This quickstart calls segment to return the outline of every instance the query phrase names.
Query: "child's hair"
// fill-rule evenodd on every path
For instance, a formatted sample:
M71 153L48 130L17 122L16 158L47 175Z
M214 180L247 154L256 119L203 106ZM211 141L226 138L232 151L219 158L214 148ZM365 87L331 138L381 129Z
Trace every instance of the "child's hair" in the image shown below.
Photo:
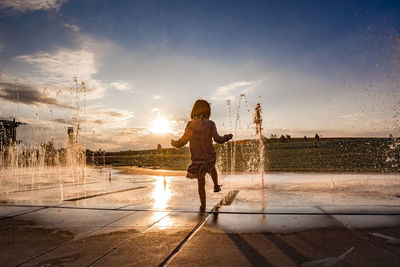
M202 99L198 99L194 104L191 113L191 119L195 119L200 117L200 115L203 115L203 118L208 119L209 119L211 113L211 109L210 105L207 101Z

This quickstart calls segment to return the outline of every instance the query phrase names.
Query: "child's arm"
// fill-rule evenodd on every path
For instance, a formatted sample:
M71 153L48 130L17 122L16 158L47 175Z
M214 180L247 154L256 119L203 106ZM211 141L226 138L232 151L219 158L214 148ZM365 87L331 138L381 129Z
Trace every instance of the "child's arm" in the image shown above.
M214 122L212 122L211 129L212 136L215 142L221 144L230 140L233 136L232 134L228 134L223 136L220 136L217 131L216 126Z
M171 140L171 145L174 147L179 148L184 146L185 145L186 145L190 138L191 134L189 123L186 126L184 134L180 139L176 140Z

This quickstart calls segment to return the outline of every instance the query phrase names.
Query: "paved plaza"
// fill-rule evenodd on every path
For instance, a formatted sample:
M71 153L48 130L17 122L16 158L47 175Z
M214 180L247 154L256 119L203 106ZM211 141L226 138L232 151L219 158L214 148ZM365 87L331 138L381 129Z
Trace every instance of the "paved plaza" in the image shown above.
M180 173L130 173L106 169L83 169L84 174L68 174L68 170L42 170L41 175L18 175L18 181L3 181L0 197L1 256L0 266L64 266L155 266L159 265L182 266L324 266L400 266L400 199L395 193L399 188L396 175L360 175L298 174L268 174L264 176L266 186L262 189L257 175L221 175L222 192L213 193L211 179L207 180L207 209L205 213L200 212L196 181L183 178ZM388 188L381 186L382 194L366 189L378 181L382 184L392 183ZM349 191L345 184L349 182L360 190ZM291 177L299 182L286 182Z

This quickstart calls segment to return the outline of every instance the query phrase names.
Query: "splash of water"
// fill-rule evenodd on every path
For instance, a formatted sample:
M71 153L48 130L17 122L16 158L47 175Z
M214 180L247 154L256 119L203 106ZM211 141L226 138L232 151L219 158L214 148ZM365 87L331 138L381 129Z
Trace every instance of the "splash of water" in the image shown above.
M233 144L232 159L232 165L231 163L232 172L233 174L236 170L236 145L234 141L234 139L237 139L237 132L240 121L240 114L241 102L243 98L244 94L240 94L240 96L238 102L236 116L234 132L232 142L233 140Z
M80 144L80 128L81 121L80 117L81 95L83 91L85 99L86 97L85 83L78 87L77 79L74 77L73 96L73 100L75 100L76 112L76 117L72 119L76 121L76 134L68 134L69 142L66 142L66 146L58 149L55 146L54 140L52 139L41 145L33 144L29 145L30 140L26 140L28 143L24 144L18 141L17 129L12 127L8 130L4 128L0 125L1 134L8 136L7 131L11 131L14 135L6 145L0 143L0 177L11 190L18 190L22 187L26 187L26 180L30 179L30 189L40 188L49 168L59 168L60 187L62 189L61 168L68 167L74 180L74 183L84 177L84 169L86 162L85 154ZM53 103L50 96L51 91L44 87L40 100L48 105L50 112L50 121L54 120L52 109L53 109ZM16 80L17 95L17 103L19 106L19 89L18 80ZM59 89L56 93L56 98L60 97L61 91ZM23 124L19 122L13 122L17 126ZM85 121L85 105L83 115ZM19 107L17 113L17 118L19 113ZM86 100L84 99L84 106Z
M231 158L231 173L234 174L236 170L236 161L237 147L235 141L236 139L237 141L237 132L240 125L240 113L242 102L243 100L247 105L247 101L246 96L244 93L241 93L239 97L237 108L235 123L234 132L232 141Z
M262 124L262 111L261 104L257 103L254 109L254 113L253 122L255 124L256 128L256 135L258 135L259 139L259 155L260 161L259 170L262 186L263 189L264 187L264 167L265 155L264 150L265 150L262 132L263 129Z
M233 174L232 162L233 150L233 138L230 142L226 143L226 151L227 157L225 158L229 159L230 157L231 161L230 164L231 168L231 172L229 173ZM229 131L232 132L232 123L231 104L231 100L229 99L227 99L226 104L227 111L229 116ZM226 161L226 169L228 172L228 161Z
M226 150L229 155L227 158L230 159L230 168L231 166L230 174L232 174L235 172L235 168L233 160L234 156L233 149L234 151L234 140L235 136L233 136L232 140L229 142L227 144ZM228 99L226 101L226 110L228 111L229 119L229 132L232 132L232 116L231 101L232 100ZM227 163L227 168L226 168L228 171L228 160ZM228 146L229 144L229 148Z

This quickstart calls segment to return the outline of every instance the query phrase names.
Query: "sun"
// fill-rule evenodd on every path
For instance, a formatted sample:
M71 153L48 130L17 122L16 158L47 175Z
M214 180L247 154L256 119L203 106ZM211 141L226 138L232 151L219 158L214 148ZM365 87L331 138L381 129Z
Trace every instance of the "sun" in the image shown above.
M163 134L172 132L171 126L171 122L170 122L166 119L162 117L158 117L153 121L152 126L150 129L150 131L156 134Z

